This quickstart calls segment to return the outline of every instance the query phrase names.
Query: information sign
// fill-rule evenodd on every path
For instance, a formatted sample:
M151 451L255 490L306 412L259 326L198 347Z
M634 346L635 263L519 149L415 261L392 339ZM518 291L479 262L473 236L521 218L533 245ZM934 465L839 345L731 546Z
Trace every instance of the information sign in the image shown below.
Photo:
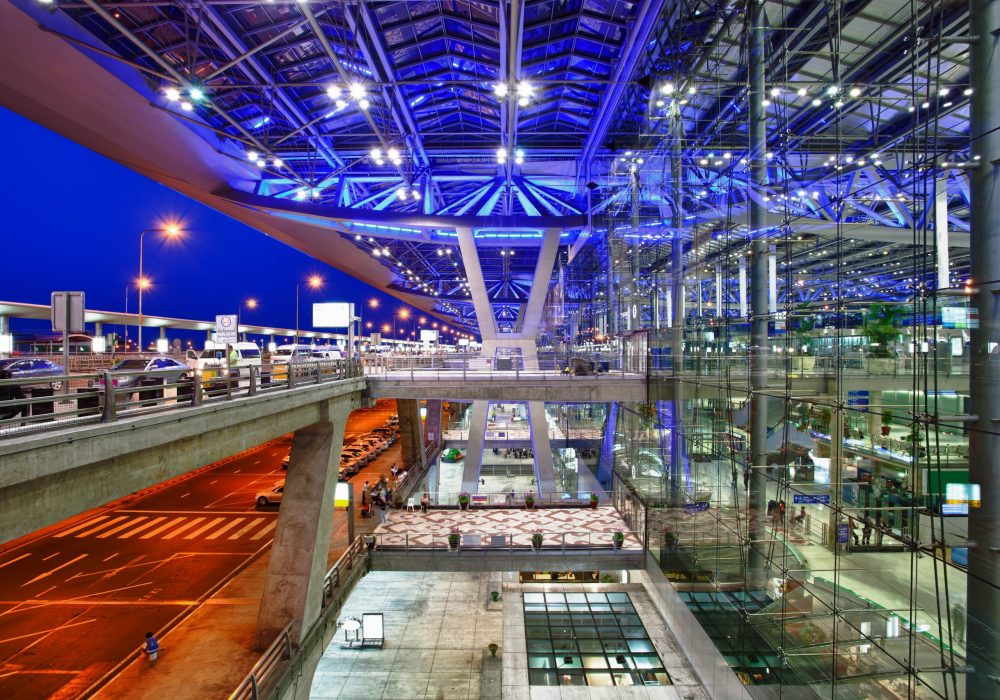
M231 345L238 342L238 333L237 329L238 323L238 316L234 314L232 315L216 315L216 342L222 345Z
M815 495L795 494L793 497L793 504L816 504L829 505L830 501L830 495Z

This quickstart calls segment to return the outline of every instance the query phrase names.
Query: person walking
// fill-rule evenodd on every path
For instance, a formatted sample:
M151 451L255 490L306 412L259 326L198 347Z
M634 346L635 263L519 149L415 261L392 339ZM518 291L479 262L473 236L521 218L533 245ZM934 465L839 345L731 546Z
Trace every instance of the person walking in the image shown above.
M381 524L387 523L388 516L387 503L386 498L380 498L378 506L379 508L379 519Z
M158 659L159 644L152 632L147 632L145 635L145 640L142 646L142 650L148 660L152 664Z
M367 480L365 480L362 490L362 506L367 505L367 500L370 488L370 482Z

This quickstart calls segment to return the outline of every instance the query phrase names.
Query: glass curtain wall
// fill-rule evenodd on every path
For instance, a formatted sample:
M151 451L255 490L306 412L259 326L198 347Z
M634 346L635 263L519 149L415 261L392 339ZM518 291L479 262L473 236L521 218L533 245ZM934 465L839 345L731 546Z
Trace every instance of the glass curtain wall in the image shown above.
M614 500L645 534L649 550L740 679L757 697L890 698L963 698L969 676L967 631L974 623L996 640L1000 619L990 619L1000 580L979 580L985 599L969 599L970 519L983 518L982 467L970 463L970 445L984 434L970 395L973 340L979 329L977 281L970 279L968 168L952 167L975 158L968 141L969 100L968 5L956 3L890 3L862 20L871 3L762 3L701 19L664 17L629 103L634 115L620 124L603 182L609 204L593 214L593 243L570 260L561 273L566 310L560 335L577 348L624 349L637 333L648 343L649 403L613 406ZM997 676L996 657L984 647L977 674ZM892 60L870 61L876 46L892 54Z

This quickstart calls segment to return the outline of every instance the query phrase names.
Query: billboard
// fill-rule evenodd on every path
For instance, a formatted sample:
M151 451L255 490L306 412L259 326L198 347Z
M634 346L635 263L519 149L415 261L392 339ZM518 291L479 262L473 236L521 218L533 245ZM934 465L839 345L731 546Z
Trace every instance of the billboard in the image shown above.
M313 326L317 328L345 328L350 325L351 309L351 303L313 303Z
M439 330L426 329L420 329L420 338L422 342L427 343L433 343L438 341Z
M223 346L238 343L238 328L237 330L238 320L237 315L216 315L216 337L214 341Z

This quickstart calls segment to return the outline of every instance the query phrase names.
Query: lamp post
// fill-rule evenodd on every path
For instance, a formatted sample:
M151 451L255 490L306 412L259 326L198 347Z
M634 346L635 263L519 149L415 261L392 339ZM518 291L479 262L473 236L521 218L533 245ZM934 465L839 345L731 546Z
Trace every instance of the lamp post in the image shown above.
M300 328L299 321L300 301L299 303L301 282L296 284L296 293L295 310L296 326L294 342L297 345L299 341L299 332ZM311 289L317 289L321 287L323 282L322 278L318 275L311 275L306 282Z
M139 237L139 276L137 284L138 288L138 349L140 353L143 351L142 338L143 317L142 302L144 289L150 286L150 281L144 276L143 267L143 247L144 237L146 233L155 232L162 232L167 238L172 239L179 237L181 232L178 224L169 224L161 229L146 229L141 231Z
M398 317L404 321L405 321L409 318L410 314L409 310L405 308L401 308L398 313ZM393 335L394 339L398 339L396 328L396 315L394 315L393 320Z
M250 297L243 303L249 312L257 309L258 305L258 301L254 298ZM247 339L247 335L245 331L244 332L243 340L246 341ZM238 317L237 329L239 328L240 322L240 318Z

